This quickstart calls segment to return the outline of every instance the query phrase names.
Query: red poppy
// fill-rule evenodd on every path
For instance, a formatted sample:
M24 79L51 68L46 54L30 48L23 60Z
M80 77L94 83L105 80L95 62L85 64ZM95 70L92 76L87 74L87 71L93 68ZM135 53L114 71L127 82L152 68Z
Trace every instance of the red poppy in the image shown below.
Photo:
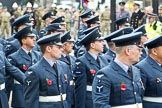
M47 83L49 86L52 85L52 80L48 79L47 78Z
M156 78L157 83L160 83L161 81L161 79L160 78Z
M96 74L96 70L91 69L90 72L93 76L94 75Z
M26 70L29 68L25 65L23 65L23 70L27 71Z
M126 90L126 84L122 83L120 87L121 90L124 91Z

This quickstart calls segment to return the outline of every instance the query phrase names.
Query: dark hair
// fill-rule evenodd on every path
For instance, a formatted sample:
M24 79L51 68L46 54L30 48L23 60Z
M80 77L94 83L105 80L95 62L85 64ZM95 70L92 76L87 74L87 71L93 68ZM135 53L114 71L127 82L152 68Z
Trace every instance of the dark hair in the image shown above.
M85 46L87 51L90 49L90 44L95 42L95 40L91 40L93 41L88 42L88 44L83 45Z
M44 45L40 45L40 47L42 54L44 54L47 47L47 46L52 47L53 47L53 45L45 44Z
M43 55L45 52L45 48L46 50L47 45L40 45L40 49Z
M22 44L22 39L26 39L28 37L26 36L22 37L17 40L19 41L21 46L22 46L23 42Z

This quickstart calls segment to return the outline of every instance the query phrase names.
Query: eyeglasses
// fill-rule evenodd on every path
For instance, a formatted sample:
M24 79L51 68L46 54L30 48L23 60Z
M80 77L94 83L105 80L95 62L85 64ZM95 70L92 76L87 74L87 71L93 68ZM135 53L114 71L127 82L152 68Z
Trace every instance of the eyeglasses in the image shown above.
M135 45L138 47L136 47L138 51L139 49L140 53L143 49L143 47L139 45ZM134 50L136 48L134 47L129 47L129 49Z

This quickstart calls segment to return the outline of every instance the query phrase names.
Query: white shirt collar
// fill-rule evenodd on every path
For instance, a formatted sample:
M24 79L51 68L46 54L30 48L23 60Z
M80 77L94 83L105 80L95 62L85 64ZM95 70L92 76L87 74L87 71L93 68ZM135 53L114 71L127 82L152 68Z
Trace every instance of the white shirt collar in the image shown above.
M45 60L49 63L52 68L55 62L56 64L56 60L54 63L52 60L48 59L44 56L43 56Z
M21 47L27 54L30 52L32 52L25 49L22 47Z
M66 54L62 53L63 56L66 57Z
M89 54L96 60L97 59L97 55L94 54L88 51Z
M115 58L114 62L115 62L127 73L129 67L120 61L116 58Z

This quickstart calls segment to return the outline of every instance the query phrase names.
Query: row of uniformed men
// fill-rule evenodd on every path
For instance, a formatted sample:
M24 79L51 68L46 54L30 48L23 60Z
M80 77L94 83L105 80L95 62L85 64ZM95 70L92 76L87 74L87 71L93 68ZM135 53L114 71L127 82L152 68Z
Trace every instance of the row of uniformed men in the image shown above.
M76 59L69 55L73 47L73 43L70 38L69 32L64 32L60 41L60 34L55 32L62 31L60 24L54 23L47 25L44 30L48 33L37 41L40 46L42 53L43 57L36 51L32 49L36 40L35 36L30 26L26 26L29 20L29 15L25 15L15 20L13 24L17 32L11 40L9 45L7 46L10 51L10 46L15 45L14 43L21 44L16 52L8 56L8 60L15 66L19 68L22 72L13 71L14 67L12 67L6 60L6 64L7 73L11 73L17 76L12 89L13 90L12 103L13 107L42 108L56 107L57 108L67 108L71 107L80 108L85 108L94 106L95 107L111 106L132 105L137 103L141 103L142 88L143 90L144 86L140 79L140 75L133 66L133 78L129 77L128 74L124 73L123 72L128 70L128 66L130 66L138 61L138 58L141 52L136 52L141 49L137 47L140 42L141 33L131 33L133 29L131 28L124 28L114 32L104 38L110 42L114 41L119 48L114 62L111 56L110 60L105 59L105 55L100 54L103 50L104 47L103 38L100 37L98 30L98 26L92 27L86 30L82 35L79 43L85 46L87 50L84 55ZM102 73L96 76L98 70L106 66L110 68L110 73L114 74L112 69L119 70L123 76L121 76L116 72L111 78L107 79L108 76ZM7 97L1 102L2 108L7 108L8 104ZM1 84L3 95L5 95L4 90L5 79ZM46 15L45 20L46 22L51 17L51 15ZM24 87L18 82L22 82L22 79L25 79ZM94 88L92 90L92 85L94 77L97 77L94 81ZM111 65L115 62L116 63L115 68L111 68ZM92 21L97 17L93 17L88 20ZM73 76L75 79L75 85L74 87ZM160 78L157 78L159 83L161 82ZM120 37L112 40L112 38L118 37L119 35ZM26 77L21 72L26 73ZM61 41L64 43L62 48ZM109 81L107 82L109 79L112 85L110 85ZM121 35L129 34L125 36L121 36ZM94 96L92 99L92 91ZM117 85L120 87L113 87ZM111 61L110 65L107 64ZM84 16L86 12L82 14ZM2 77L4 78L4 73ZM89 24L91 25L95 23ZM13 42L14 44L10 44ZM135 56L132 54L136 54ZM117 96L113 94L117 94ZM125 97L128 95L129 97Z

